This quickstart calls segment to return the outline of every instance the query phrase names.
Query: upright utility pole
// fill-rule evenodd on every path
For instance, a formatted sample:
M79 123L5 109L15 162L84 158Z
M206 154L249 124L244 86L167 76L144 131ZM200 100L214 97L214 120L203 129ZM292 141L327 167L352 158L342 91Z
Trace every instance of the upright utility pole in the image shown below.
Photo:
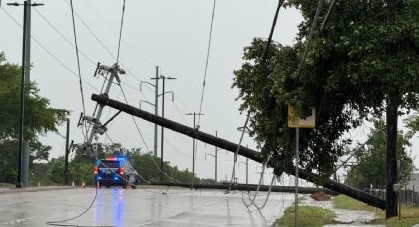
M217 182L217 174L218 170L217 172L218 167L217 169L218 155L218 151L219 149L216 145L215 147L215 152L213 156L213 154L205 153L205 161L207 156L208 155L214 157L215 159L214 176L215 174L214 178L216 184ZM216 138L218 137L217 133L219 132L215 131Z
M159 76L159 68L160 67L156 66L156 74L154 78L150 78L150 79L155 80L155 85L153 85L155 89L155 105L154 103L155 111L155 115L158 116L158 95L159 97L158 90L159 92L158 85L159 85L158 80L160 79ZM155 124L154 133L154 156L157 157L158 141L158 126L159 125Z
M142 84L144 83L154 87L155 93L155 99L154 104L148 101L144 100L140 100L140 110L141 108L141 103L146 103L150 105L154 106L155 110L155 115L158 116L158 96L159 98L158 89L159 85L158 80L160 79L159 76L159 68L160 67L156 66L156 76L149 79L155 80L155 84L154 85L146 81L141 81L140 84L140 91L142 91ZM158 126L159 125L155 124L154 131L154 149L153 154L154 152L154 157L157 157L158 143Z
M70 120L71 119L67 118L67 125L66 138L65 155L65 159L64 176L64 185L68 185L68 162L69 150L70 150L69 146L69 142L70 124Z
M248 183L248 166L249 160L246 156L246 186Z
M192 180L192 186L190 187L194 188L193 187L195 176L195 162L196 146L196 141L194 137L193 139L193 158L192 163L193 161L192 169L193 173ZM185 115L193 116L193 128L196 130L200 129L199 128L199 124L197 127L196 122L196 116L205 115L201 113L192 112L194 113L188 113Z
M299 166L298 168L299 160L299 129L297 126L296 131L296 148L295 153L296 151L295 164L295 226L298 226L298 190L299 184L298 186L299 174Z
M218 168L217 170L218 166L217 168L218 156L218 150L220 150L216 145L215 148L215 183L219 182L217 180L217 176ZM218 131L215 131L215 134L218 139Z
M178 78L176 78L163 76L161 74L159 79L162 79L163 83L162 88L162 118L164 118L165 99L165 94L167 93L171 93L172 95L172 101L174 100L174 96L173 91L170 91L166 92L165 89L165 81L168 80L174 80ZM160 168L161 170L160 181L163 181L163 176L164 170L163 172L164 154L164 127L161 127L161 161Z
M246 166L246 184L248 184L248 158L246 158L246 164L245 162ZM245 133L249 133L249 129L246 125L246 127L238 127L237 130L240 131L244 130ZM246 143L246 148L248 148L248 146ZM262 179L263 181L263 178Z
M16 3L9 3L6 5L17 6L24 5L23 26L23 36L22 59L22 67L21 90L20 120L19 145L18 175L16 186L19 188L28 186L29 159L29 141L24 138L24 120L25 98L29 98L28 94L25 91L25 86L30 85L30 51L31 29L31 6L40 6L44 4L34 3L32 5L31 0L27 0L22 4Z

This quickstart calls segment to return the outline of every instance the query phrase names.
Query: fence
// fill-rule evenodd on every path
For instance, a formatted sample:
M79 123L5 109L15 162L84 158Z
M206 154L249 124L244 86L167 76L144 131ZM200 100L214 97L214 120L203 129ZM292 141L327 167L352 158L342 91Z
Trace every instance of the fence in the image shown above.
M405 187L401 189L399 194L400 198L399 197L401 205L406 205L415 206L419 207L419 193L417 188L416 190L414 186L410 189L409 188ZM386 190L384 189L367 189L368 194L378 197L385 200L386 198Z

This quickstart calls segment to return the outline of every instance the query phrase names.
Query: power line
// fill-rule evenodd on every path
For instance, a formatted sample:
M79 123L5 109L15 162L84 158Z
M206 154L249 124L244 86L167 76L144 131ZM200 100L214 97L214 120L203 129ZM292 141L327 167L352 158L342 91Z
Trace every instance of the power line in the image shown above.
M113 54L93 31L83 19L77 12L78 11L74 11L74 13L78 19L79 19L82 24L94 38L100 45L110 56L116 60L118 60L116 56ZM138 81L140 81L140 79L135 76L134 75L126 66L121 63L118 64L121 65L129 75L133 77ZM66 2L71 8L71 5L66 1Z
M165 138L164 140L176 151L181 154L185 157L187 158L191 158L191 156L190 156L179 149L178 150L177 146L171 143L170 140L169 140Z
M336 1L337 0L332 0L331 4L330 5L326 15L323 21L321 26L320 31L322 31L327 21L328 17L329 17L332 10Z
M111 57L116 59L114 55L112 53L106 46L93 31L82 18L75 10L74 13L76 16L80 21L83 25L94 38L102 47ZM66 1L67 5L69 5L71 9L71 5L72 4L68 3L68 0L67 0ZM71 1L73 0L69 0Z
M58 63L62 66L69 72L75 76L78 77L78 74L75 72L68 66L64 63L57 57L51 52L39 41L32 35L31 34L31 39L42 49L51 57ZM23 29L23 26L8 12L2 7L0 7L13 22L21 28ZM96 91L98 91L98 89L90 83L87 81L83 79L84 82L91 88Z
M212 38L213 24L215 14L216 0L214 0L213 5L212 15L211 20L210 32L209 36L208 45L207 51L205 68L203 86L201 96L199 111L198 113L200 114L202 110L203 101L205 89L207 73L209 59L211 43ZM201 115L198 115L198 126L200 123Z
M77 36L74 17L74 11L73 2L74 1L70 0L72 17L73 28L75 45L77 60L78 72L79 78L79 82L81 95L83 110L83 112L84 116L86 112L85 109L85 105L83 89L81 73L80 66L80 62L78 49Z
M34 8L37 13L52 29L71 46L74 47L76 46L68 39L52 24L40 11L35 8ZM89 57L83 52L79 50L79 53L84 57L90 62L94 65L96 65L96 63Z
M143 143L146 148L149 153L150 151L150 150L144 138L142 133L141 132L137 123L135 120L136 119L132 116L131 116L133 120L136 127L137 131L139 134ZM125 100L126 104L128 104L128 100L127 99L124 91L120 85L120 87L121 91Z
M176 103L177 102L173 102L177 111L179 115L183 120L185 124L190 124L188 122L180 110L180 109ZM177 99L179 99L178 97Z
M122 31L125 12L125 0L124 1L123 8L122 12L120 32L118 50L118 54L116 58L114 54L112 54L112 53L100 39L76 11L74 11L77 18L81 21L83 25L89 32L94 38L111 57L116 59L117 63L123 67L127 73L129 75L139 82L142 81L122 63L119 63L119 56L122 37ZM134 89L138 91L138 89L128 84L124 84L129 88ZM140 91L140 92L147 100L147 96ZM67 0L66 3L68 4Z
M150 152L150 150L144 138L142 133L141 132L137 123L135 120L135 119L131 114L131 117L133 120L136 127L137 131L139 134L148 152ZM155 161L153 157L152 159L154 163L161 173L165 175L169 178L175 181L180 182L180 181L174 178L169 176L167 173L162 171L161 166L160 168L156 162ZM125 100L125 103L128 104L128 101L126 97L125 93L121 86L120 87L121 91Z
M117 58L116 62L118 65L119 60L120 52L121 43L122 33L124 18L125 12L125 8L126 0L124 0L123 4L122 13L121 22L119 36L118 49L117 54Z
M92 4L87 1L83 1L91 11L95 14L102 24L104 24L108 29L109 30L116 33L118 31L112 27L106 20L96 9L97 7L92 6ZM128 50L130 50L136 55L140 58L146 63L150 66L155 66L150 61L140 54L139 54L138 48L137 46L129 42L130 41L123 40L122 43L129 46Z
M319 19L319 15L322 8L323 2L325 0L319 0L315 15L312 23L310 29L308 38L306 43L304 52L303 57L301 61L298 70L297 68L296 77L298 78L300 74L306 59L311 43L315 28L316 28L318 17Z
M278 20L279 11L284 1L285 0L279 0L270 31L269 36L262 60L262 67L265 67L264 72L267 74L267 69L266 71L267 65L267 59L270 47L272 41L272 37L276 26L277 18ZM237 159L237 157L242 141L245 131L244 129L247 127L247 124L250 118L250 110L249 112L248 110L246 119L244 124L242 133L239 142L237 149L234 155L234 162L233 166L232 173L229 190L227 191L230 191L233 184L233 182L235 175L235 170ZM264 75L266 77L269 75Z

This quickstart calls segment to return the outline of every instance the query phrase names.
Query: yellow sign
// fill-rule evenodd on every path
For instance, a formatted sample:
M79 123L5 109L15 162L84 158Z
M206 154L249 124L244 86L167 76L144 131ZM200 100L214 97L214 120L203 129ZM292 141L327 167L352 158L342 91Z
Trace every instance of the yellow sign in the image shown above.
M313 107L312 112L313 113L305 118L300 118L299 114L298 113L295 109L295 108L290 105L288 107L288 127L293 128L314 128L315 126L315 110Z

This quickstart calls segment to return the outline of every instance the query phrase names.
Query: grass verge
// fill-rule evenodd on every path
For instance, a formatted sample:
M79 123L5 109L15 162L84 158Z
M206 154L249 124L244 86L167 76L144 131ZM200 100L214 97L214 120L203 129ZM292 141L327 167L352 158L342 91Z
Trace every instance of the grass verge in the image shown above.
M333 211L329 210L319 207L311 206L307 206L303 205L298 207L298 218L299 226L305 226L320 227L326 224L331 224L336 223L332 220L335 216L335 213ZM295 207L291 206L286 209L283 216L276 221L275 226L279 227L280 226L294 226L295 222Z
M419 207L406 206L402 205L401 208L401 216L400 221L398 217L385 220L385 212L377 208L372 210L376 213L377 219L371 222L371 224L382 224L387 226L410 227L416 224L419 224ZM332 199L336 208L344 209L359 210L371 210L371 207L364 203L358 201L347 196L340 195Z
M344 195L340 195L333 198L334 207L337 208L341 209L360 210L368 210L369 206L369 205Z
M0 188L14 188L15 186L15 185L7 183L0 183Z

